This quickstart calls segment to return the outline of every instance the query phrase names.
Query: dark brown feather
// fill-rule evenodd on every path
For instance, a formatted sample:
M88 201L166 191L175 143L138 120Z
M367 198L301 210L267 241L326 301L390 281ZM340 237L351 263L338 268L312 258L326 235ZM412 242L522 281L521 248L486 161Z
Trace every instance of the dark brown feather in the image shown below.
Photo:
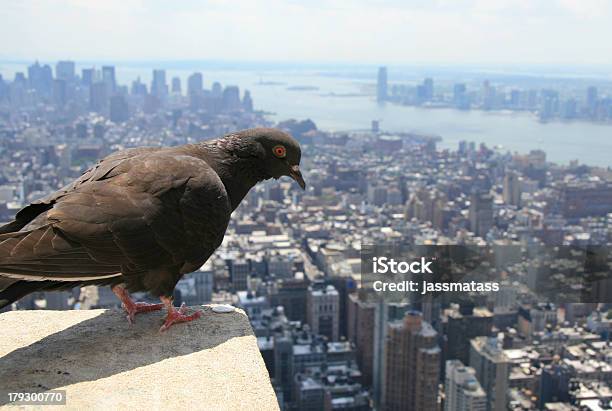
M32 210L44 211L43 225L29 230L0 235L0 278L31 281L91 281L97 278L106 279L115 274L121 273L116 282L125 282L132 291L145 290L158 295L170 295L181 274L181 267L202 265L220 243L229 220L230 210L224 186L217 175L205 161L181 150L171 149L140 149L110 156L88 171L78 181L37 203L50 205L50 208L31 205L20 212L15 219L24 227L36 218Z

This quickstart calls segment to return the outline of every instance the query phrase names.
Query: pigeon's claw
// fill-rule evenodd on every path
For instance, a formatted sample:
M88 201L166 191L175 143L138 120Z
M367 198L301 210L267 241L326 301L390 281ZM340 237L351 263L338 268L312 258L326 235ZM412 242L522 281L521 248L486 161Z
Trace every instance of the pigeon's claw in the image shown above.
M162 302L167 308L168 313L166 319L164 323L161 327L159 331L164 332L168 330L173 324L192 321L197 319L201 317L202 313L201 311L195 311L194 313L187 315L187 307L185 303L181 304L180 308L176 309L172 303L172 299L167 297L161 297Z
M141 302L134 302L131 298L127 290L123 287L118 285L112 288L112 290L122 302L122 306L127 314L127 319L130 324L134 324L134 319L136 314L145 313L160 310L165 306L161 303L157 304L153 304Z
M127 317L131 325L134 321L134 318L136 314L144 313L161 310L165 305L160 303L154 304L141 302L137 302L128 308L125 304L122 304L124 308L128 314Z
M174 310L173 312L169 312L167 317L164 323L161 327L159 331L164 332L168 330L173 324L192 321L200 318L202 314L201 311L197 311L189 315L184 314L179 311L181 310Z

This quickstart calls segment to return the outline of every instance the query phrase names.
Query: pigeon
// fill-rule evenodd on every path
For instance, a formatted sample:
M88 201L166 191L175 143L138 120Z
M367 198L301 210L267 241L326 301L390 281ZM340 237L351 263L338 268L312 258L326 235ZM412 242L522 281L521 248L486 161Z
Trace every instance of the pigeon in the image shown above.
M165 331L173 324L195 320L201 316L200 310L189 314L184 304L177 310L173 304L173 290L181 277L200 268L221 244L232 214L252 187L260 181L289 175L304 190L306 186L299 167L301 156L300 144L287 133L271 128L253 128L194 144L172 147L141 147L116 152L101 160L72 183L52 194L21 209L12 221L0 228L0 309L33 292L41 291L64 290L87 285L109 286L121 302L131 324L135 315L167 308L167 315L160 331ZM130 293L145 291L162 300L158 305L132 301Z

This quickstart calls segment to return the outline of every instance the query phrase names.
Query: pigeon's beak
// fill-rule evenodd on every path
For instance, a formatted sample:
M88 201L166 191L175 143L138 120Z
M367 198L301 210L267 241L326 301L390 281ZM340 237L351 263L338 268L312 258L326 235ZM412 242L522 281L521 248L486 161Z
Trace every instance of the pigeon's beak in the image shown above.
M306 186L306 184L304 180L298 165L292 165L294 166L290 166L289 172L289 176L296 181L303 190L305 190Z

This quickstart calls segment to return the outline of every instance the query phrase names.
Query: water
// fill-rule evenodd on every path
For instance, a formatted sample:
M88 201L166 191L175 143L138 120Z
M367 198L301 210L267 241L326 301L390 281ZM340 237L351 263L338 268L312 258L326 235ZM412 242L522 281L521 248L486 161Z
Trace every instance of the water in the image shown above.
M451 109L428 109L377 103L372 94L374 78L362 75L327 76L314 69L223 69L202 69L205 87L209 88L214 80L226 85L238 85L242 90L249 89L257 109L272 113L269 118L276 121L292 118L300 119L311 118L322 130L335 131L368 129L372 120L380 120L382 129L390 131L411 131L442 136L443 140L440 147L455 149L460 140L483 142L491 147L496 146L505 151L525 153L534 149L545 150L548 160L565 164L572 160L577 160L584 164L608 167L612 165L612 125L583 122L557 122L541 123L532 114L511 112L462 111ZM117 66L117 79L122 84L128 84L139 76L149 85L151 78L151 69L142 67L127 67ZM25 71L25 65L0 64L0 72L7 78L12 78L17 70ZM167 82L174 76L179 76L185 89L187 76L195 70L176 69L167 71ZM318 90L299 91L286 89L293 86L312 86ZM262 84L262 81L283 83L272 85Z

